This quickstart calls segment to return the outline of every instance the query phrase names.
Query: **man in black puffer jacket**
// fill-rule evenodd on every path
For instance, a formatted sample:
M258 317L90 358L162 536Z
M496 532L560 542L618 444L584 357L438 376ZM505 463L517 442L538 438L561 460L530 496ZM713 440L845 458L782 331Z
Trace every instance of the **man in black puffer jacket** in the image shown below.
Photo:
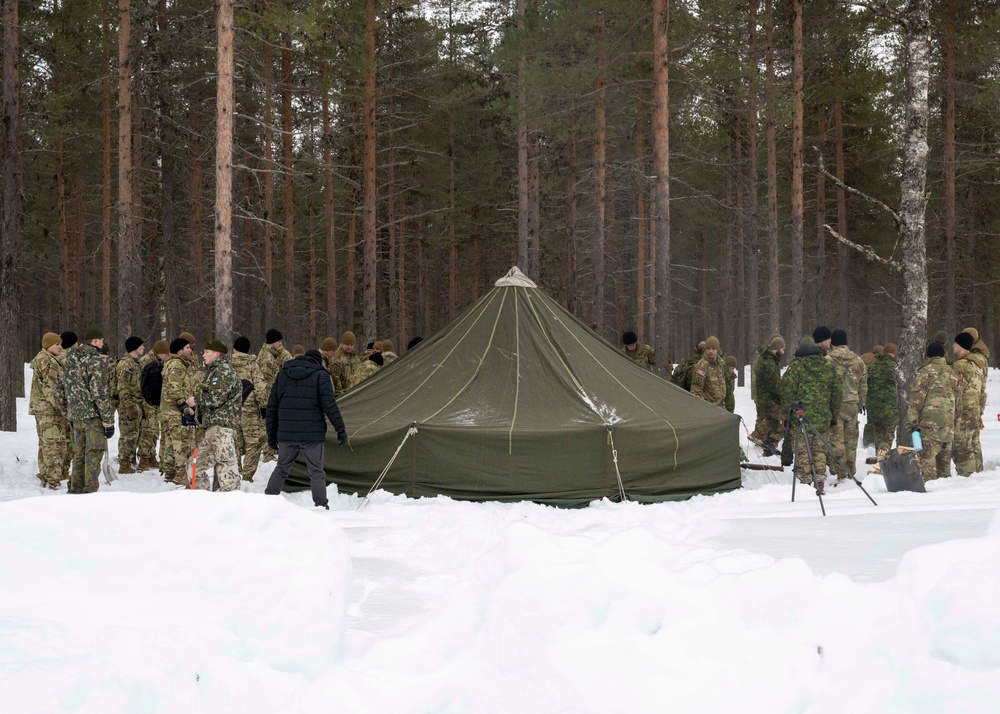
M266 411L266 425L267 443L278 452L277 465L268 482L265 493L271 495L279 494L292 464L300 452L304 456L309 473L312 496L316 506L328 508L323 462L327 417L334 427L341 447L347 443L347 435L331 385L330 374L322 368L322 355L314 348L287 362L277 376L271 390Z

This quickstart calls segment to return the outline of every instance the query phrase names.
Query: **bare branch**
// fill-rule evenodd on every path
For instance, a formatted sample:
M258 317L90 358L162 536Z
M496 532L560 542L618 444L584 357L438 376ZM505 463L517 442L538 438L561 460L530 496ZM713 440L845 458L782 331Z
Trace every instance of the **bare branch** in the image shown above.
M900 227L900 218L897 212L883 202L861 191L846 184L826 169L822 153L817 146L812 147L816 151L818 158L818 168L823 174L829 178L840 188L850 193L859 197L868 202L881 208L890 214L897 229Z
M842 236L828 224L824 224L824 228L837 240L863 254L868 260L881 263L889 267L898 272L902 272L902 265L897 261L881 257L870 247L857 244Z

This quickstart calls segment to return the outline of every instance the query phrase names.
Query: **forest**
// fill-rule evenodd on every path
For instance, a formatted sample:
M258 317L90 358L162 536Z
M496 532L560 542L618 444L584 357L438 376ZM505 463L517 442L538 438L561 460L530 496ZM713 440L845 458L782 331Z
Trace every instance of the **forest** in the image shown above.
M659 365L682 360L696 341L714 333L742 365L773 329L793 341L819 323L845 328L857 353L900 336L906 304L905 248L898 216L906 163L907 73L914 62L905 37L928 34L925 188L926 330L979 328L988 342L1000 327L998 213L1000 9L996 0L552 0L179 0L4 0L3 248L0 299L16 307L1 319L16 364L31 358L42 333L102 324L116 353L129 333L148 340L190 329L199 340L247 335L257 345L268 326L307 346L351 328L365 341L389 337L401 348L414 335L430 335L484 293L514 263L614 345L628 329L656 347ZM222 138L231 136L230 174L220 174ZM925 30L906 19L924 11Z

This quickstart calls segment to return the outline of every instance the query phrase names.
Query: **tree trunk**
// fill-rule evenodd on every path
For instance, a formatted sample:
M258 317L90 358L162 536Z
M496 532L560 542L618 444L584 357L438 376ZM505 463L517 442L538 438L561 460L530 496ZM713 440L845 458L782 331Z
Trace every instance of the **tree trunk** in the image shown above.
M186 318L182 318L182 323L190 329L195 323L204 329L208 329L204 316L207 311L201 303L201 293L204 283L203 189L204 173L201 160L204 125L200 109L202 101L200 87L196 84L192 89L192 95L190 125L192 130L191 139L190 199L189 232L191 244L192 276L192 285L197 297Z
M637 336L640 342L645 342L646 284L646 275L648 268L646 261L647 246L645 192L646 175L642 158L645 154L644 123L643 105L641 99L636 100L636 124L635 155L640 167L636 174L636 194L637 248L636 263L637 285L637 306L636 329Z
M803 249L804 235L804 208L803 204L804 162L803 152L804 142L803 97L804 72L803 49L803 0L792 0L793 75L791 185L791 253L792 271L790 283L791 287L791 334L798 335L803 333L803 293L806 276L804 270Z
M19 383L23 385L23 370L14 367L21 364L19 329L22 311L19 268L22 245L22 224L23 218L20 196L19 110L20 104L18 0L4 0L3 49L3 137L4 143L3 166L3 231L0 243L0 323L4 336L0 344L0 430L13 432L17 430L16 401Z
M655 330L653 336L653 347L662 364L668 354L671 322L670 317L671 286L670 235L669 102L668 84L669 72L668 36L669 30L669 0L653 0L653 34L654 112L652 135L654 154L654 166L655 204L653 210L655 225L652 242L655 252Z
M566 235L567 269L566 287L567 299L566 307L573 315L581 316L577 282L577 237L576 233L577 225L577 154L575 118L571 114L568 119L569 125L567 143L567 194L568 198Z
M746 328L747 344L754 345L762 339L760 325L760 301L759 290L760 280L758 227L759 221L758 112L758 60L757 49L759 0L749 0L749 50L748 65L749 69L748 106L748 156L747 177L748 205L746 241L746 260L747 316Z
M829 301L829 291L827 283L827 271L826 222L826 174L822 171L816 170L816 269L814 278L811 282L815 284L814 316L817 322L830 323L832 316L832 307ZM823 153L826 139L825 109L821 104L817 107L818 121L818 146Z
M64 146L62 134L61 120L57 119L55 130L56 173L56 197L58 221L58 243L60 248L61 276L61 290L63 301L61 320L64 324L77 324L79 320L74 304L75 291L72 276L76 257L71 245L73 238L69 233L66 200ZM57 83L53 76L53 85L57 87Z
M292 38L290 29L285 29L281 60L282 68L281 98L282 102L282 148L284 183L283 207L284 211L284 267L285 301L282 319L287 329L294 330L298 329L295 305L295 268L294 245L295 235L294 216L294 173L292 102ZM286 9L291 15L292 6L290 0L286 1Z
M399 235L401 231L397 225L397 198L395 166L396 156L394 123L395 125L395 104L393 96L390 94L387 116L387 180L388 248L389 322L389 337L397 342L397 347L401 347L402 336L400 326L400 287L397 281L398 262L400 258Z
M355 136L352 141L350 160L350 169L351 177L348 195L348 224L345 290L345 329L353 331L355 327L356 263L357 229L357 216L358 194L357 190L359 157L358 156L357 137Z
M364 254L364 328L366 339L370 341L377 337L376 212L376 134L375 130L376 90L375 46L375 0L366 0L365 39L364 139L363 185L364 189L363 224Z
M735 216L736 252L736 294L738 298L727 312L732 314L738 324L746 318L746 239L744 198L745 194L745 182L743 148L743 126L742 117L737 113L736 122L735 153L736 164L735 176L736 212ZM727 332L727 338L735 340L735 353L741 362L747 360L746 331L733 327L731 332ZM728 248L731 262L734 248L731 244ZM727 286L728 297L732 299L732 291ZM730 271L728 280L732 280L734 274Z
M332 149L333 135L331 126L330 105L330 89L327 84L329 72L329 61L324 57L321 64L322 120L323 145L324 185L325 247L326 253L326 296L327 330L330 335L338 335L338 307L336 285L336 268L337 264L336 253L334 204L334 179Z
M605 326L605 241L606 185L606 96L605 19L603 10L598 10L597 42L597 73L595 83L594 171L594 233L592 245L592 272L593 276L592 295L592 326L595 332L603 338L607 338Z
M217 29L218 43L217 54L216 173L215 228L215 296L214 337L227 344L232 340L234 319L233 310L232 229L233 176L232 171L234 88L234 55L233 40L234 0L218 0Z
M521 45L518 49L517 68L517 130L518 164L517 265L527 272L529 239L528 230L528 141L527 118L527 90L526 85L527 61L524 45L526 41L526 0L516 0L517 29Z
M405 286L406 268L406 245L404 240L405 232L405 224L401 223L397 239L397 264L395 277L396 283L396 312L398 323L397 332L393 333L393 337L397 342L397 353L402 353L405 341L408 336L408 325L405 302L406 294ZM402 217L405 213L405 195L401 195L398 215Z
M108 0L104 0L102 15L102 79L103 93L102 97L103 119L102 224L102 302L101 319L103 324L110 327L111 321L111 207L112 199L111 176L111 106L109 5Z
M449 276L448 309L449 321L454 319L457 313L458 295L458 249L456 235L456 188L454 118L449 112L448 139L449 179L449 216L448 220L449 242Z
M158 268L157 294L160 317L160 335L175 334L178 323L178 292L175 278L176 272L173 260L167 260L167 253L175 248L175 211L174 188L175 178L171 96L169 91L170 83L165 80L169 61L168 53L171 47L168 34L167 0L158 0L159 62L161 77L158 88L159 110L159 123L160 202L162 252L157 256Z
M956 297L956 235L957 231L956 210L956 75L955 24L956 0L947 0L944 15L944 24L945 38L943 49L945 91L943 172L944 176L943 215L945 246L945 323L953 328L957 322Z
M533 129L528 132L528 240L527 273L531 279L537 282L540 277L540 166L539 162L540 152L540 133L537 129Z
M130 0L119 0L119 123L118 130L119 160L118 195L119 238L118 257L118 309L117 332L119 338L123 340L134 333L135 306L139 304L140 297L141 263L134 233L135 226L133 198L132 117L132 100L131 77L132 73L131 32L131 13Z
M264 39L264 138L264 233L263 237L264 267L264 327L269 330L273 325L273 307L274 297L272 227L274 219L273 190L274 175L273 141L273 63L271 38L265 30ZM265 28L268 26L270 11L270 0L264 0L263 12Z
M769 258L769 326L772 331L778 331L780 327L780 278L779 245L777 214L777 181L776 108L776 97L774 55L774 33L773 0L765 0L766 28L766 62L767 84L766 90L767 118L767 171Z
M836 149L836 176L842 186L846 181L843 117L843 100L841 87L839 61L834 58L833 69L835 97L834 112ZM838 247L837 274L837 305L838 323L846 328L849 324L850 315L848 285L848 273L850 261L850 252L846 245L840 243ZM838 231L841 236L848 237L847 207L847 192L838 186L837 199Z

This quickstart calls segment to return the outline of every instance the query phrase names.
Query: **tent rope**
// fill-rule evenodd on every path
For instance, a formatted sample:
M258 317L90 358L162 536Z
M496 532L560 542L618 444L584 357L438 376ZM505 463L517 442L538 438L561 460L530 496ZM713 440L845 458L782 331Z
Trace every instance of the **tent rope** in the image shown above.
M756 449L756 444L750 440L750 431L746 422L743 417L738 415L740 423L747 438L748 447L753 445L756 454L760 454L760 451ZM776 484L780 484L780 480L771 474L771 468L763 469L767 475L768 481ZM748 463L753 463L760 466L769 466L766 462L765 463L760 455L755 460L751 460L748 455Z
M364 509L369 501L372 493L378 488L408 439L412 435L416 435L418 432L415 422L408 429L397 449L369 491L356 510L360 511Z
M605 424L608 434L609 442L611 446L612 454L619 490L620 502L624 502L628 501L625 491L620 471L618 465L618 453L613 440L613 428L611 424Z

